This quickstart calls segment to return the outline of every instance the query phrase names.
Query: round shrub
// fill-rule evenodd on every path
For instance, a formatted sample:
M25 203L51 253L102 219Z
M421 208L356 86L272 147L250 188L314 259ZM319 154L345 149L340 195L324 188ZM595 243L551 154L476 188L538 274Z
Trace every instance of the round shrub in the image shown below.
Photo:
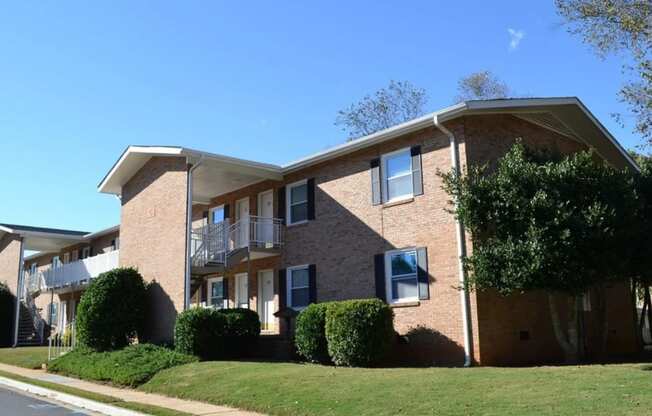
M185 311L178 315L175 325L174 336L176 351L186 354L194 355L204 360L220 358L224 353L224 349L226 321L225 316L214 309L208 308L194 308Z
M393 322L393 313L390 307L378 299L370 299L366 300L355 300L339 302L333 302L327 309L325 330L329 354L332 360L336 365L347 366L369 366L379 362L387 353L394 335Z
M142 333L145 309L144 302L146 291L142 276L134 268L118 268L102 274L92 281L81 297L77 312L77 333L80 344L97 351L104 351L123 348L129 344L132 339Z
M330 362L325 331L326 314L328 306L332 303L321 303L311 304L298 314L296 321L295 332L295 345L298 353L308 361L316 363L326 363Z
M3 317L0 320L0 346L7 346L11 345L13 335L12 330L14 323L15 310L16 304L15 305L16 299L5 283L0 282L0 317Z
M258 314L250 309L238 308L233 309L225 309L217 311L225 317L225 332L224 330L226 353L228 357L236 357L245 355L250 352L257 340L260 334L261 326Z

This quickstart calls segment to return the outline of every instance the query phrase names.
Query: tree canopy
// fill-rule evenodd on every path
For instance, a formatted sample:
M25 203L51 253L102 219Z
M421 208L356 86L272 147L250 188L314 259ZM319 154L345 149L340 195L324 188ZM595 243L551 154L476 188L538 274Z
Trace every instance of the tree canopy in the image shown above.
M485 70L473 73L461 78L458 82L457 95L454 99L455 102L460 102L468 100L491 99L504 98L510 95L510 90L508 86L490 71Z

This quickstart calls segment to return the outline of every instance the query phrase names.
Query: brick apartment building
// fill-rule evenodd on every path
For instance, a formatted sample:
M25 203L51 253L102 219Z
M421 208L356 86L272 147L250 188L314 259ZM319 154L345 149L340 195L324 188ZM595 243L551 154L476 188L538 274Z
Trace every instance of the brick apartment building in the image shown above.
M74 320L76 304L89 279L118 265L136 267L148 282L156 282L150 287L148 339L163 342L172 339L175 317L180 311L193 306L246 307L259 312L264 336L283 337L292 332L288 311L299 311L309 303L345 299L380 297L394 308L396 328L402 340L395 353L408 361L429 364L460 364L471 361L484 365L509 365L559 361L563 354L554 337L546 296L542 292L505 297L489 292L467 293L459 288L464 278L459 256L472 252L472 240L449 212L449 199L436 172L486 163L493 164L519 138L528 146L568 153L590 148L614 167L636 169L635 162L577 98L533 98L465 102L282 166L244 160L178 147L131 146L123 153L98 186L99 192L117 195L121 201L121 225L94 233L0 224L0 278L19 294L23 306L18 317L17 343L42 342L41 328L47 325L56 328ZM608 351L616 356L637 350L633 297L629 286L615 285L608 289ZM587 296L586 314L590 339L592 323L596 318ZM35 250L39 253L24 257L24 250Z

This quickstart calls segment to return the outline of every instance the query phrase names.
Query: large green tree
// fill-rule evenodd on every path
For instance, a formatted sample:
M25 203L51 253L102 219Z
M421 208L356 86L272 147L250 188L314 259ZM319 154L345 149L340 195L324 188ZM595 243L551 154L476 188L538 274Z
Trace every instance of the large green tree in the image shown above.
M543 290L548 293L549 307L555 335L569 362L581 359L584 352L581 313L583 293L592 288L599 294L598 305L602 323L606 323L606 300L603 289L607 282L628 279L628 260L633 249L627 238L635 222L636 197L633 191L631 175L614 169L598 161L589 151L565 157L531 153L518 142L498 163L493 171L483 167L472 167L466 175L460 176L453 172L443 175L445 190L457 201L455 214L472 234L474 241L472 254L466 259L469 288L479 290L493 289L504 295ZM568 301L568 314L560 314L559 299ZM606 343L606 324L602 334Z
M578 35L602 57L615 53L628 60L622 67L627 78L620 92L620 98L628 105L635 120L635 130L645 139L648 144L652 144L652 1L648 0L555 0L558 12L567 24L571 33Z

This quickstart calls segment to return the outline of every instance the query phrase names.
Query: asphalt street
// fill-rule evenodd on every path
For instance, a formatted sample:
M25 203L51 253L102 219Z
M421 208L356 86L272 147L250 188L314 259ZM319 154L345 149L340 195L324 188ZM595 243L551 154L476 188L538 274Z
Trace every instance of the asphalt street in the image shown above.
M91 415L95 416L99 414L75 408L43 398L31 395L30 394L9 389L4 386L0 388L0 416L52 416Z

